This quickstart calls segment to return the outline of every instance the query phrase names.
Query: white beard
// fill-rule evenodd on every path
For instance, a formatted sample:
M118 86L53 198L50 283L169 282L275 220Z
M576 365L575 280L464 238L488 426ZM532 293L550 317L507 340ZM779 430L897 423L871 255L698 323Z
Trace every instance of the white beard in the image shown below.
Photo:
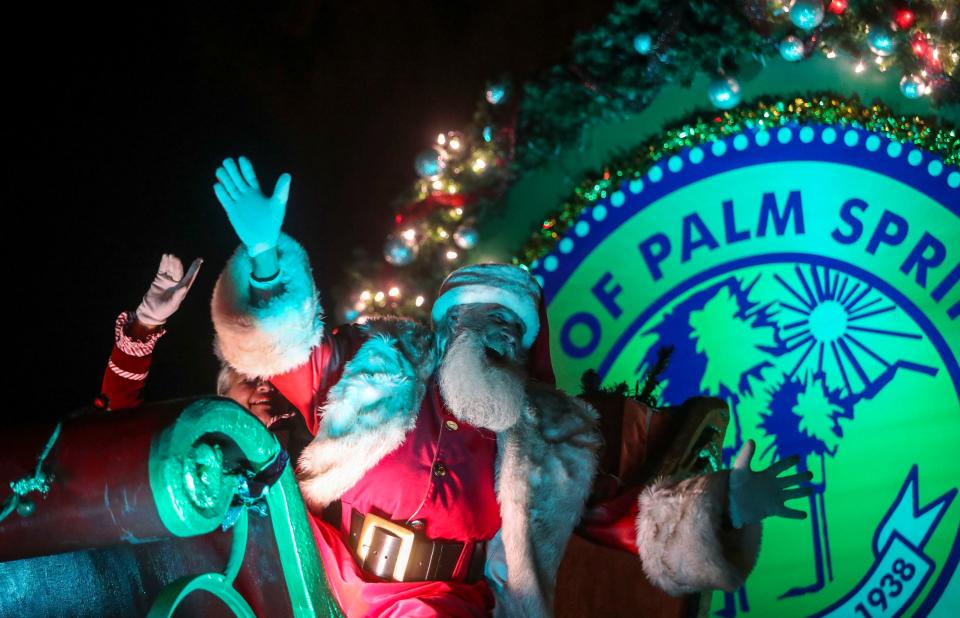
M446 405L457 418L471 425L498 432L508 429L518 421L521 413L526 405L525 376L518 366L505 363L501 365L492 361L487 355L479 337L471 331L462 331L451 342L442 361L438 372L440 392Z

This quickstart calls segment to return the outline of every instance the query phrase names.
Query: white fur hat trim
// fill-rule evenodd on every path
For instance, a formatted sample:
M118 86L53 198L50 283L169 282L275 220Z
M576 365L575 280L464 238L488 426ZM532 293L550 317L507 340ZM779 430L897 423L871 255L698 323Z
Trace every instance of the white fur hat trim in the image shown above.
M525 329L522 341L524 348L530 349L540 329L538 307L541 294L540 287L530 274L523 268L507 264L488 263L468 266L459 269L450 274L441 286L438 298L433 306L431 314L434 323L439 322L453 306L468 304L497 304L512 310L524 323Z

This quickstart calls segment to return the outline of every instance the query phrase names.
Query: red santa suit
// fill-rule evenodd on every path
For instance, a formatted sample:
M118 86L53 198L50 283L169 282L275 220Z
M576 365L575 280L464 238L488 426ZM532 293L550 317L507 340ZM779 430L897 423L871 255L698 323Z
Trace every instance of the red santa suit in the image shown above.
M133 312L122 312L115 322L115 333L114 345L104 373L101 389L101 394L96 403L103 408L120 409L138 406L143 402L143 391L152 361L152 356L156 343L166 332L162 327L141 340L134 339L127 334L127 327L135 320Z
M588 405L555 389L551 384L532 381L527 386L527 402L516 425L496 435L455 419L441 400L434 376L441 360L433 330L408 320L381 320L324 332L319 302L305 253L295 241L283 235L279 243L280 275L266 301L251 293L251 262L243 251L236 252L217 282L212 302L218 352L242 374L266 376L301 412L315 438L299 460L301 492L314 514L315 535L332 592L347 616L471 616L488 614L550 616L557 568L589 494L599 446L595 412ZM669 495L651 525L669 524L686 544L680 547L645 526L646 549L660 570L653 581L674 592L740 585L749 567L729 561L718 543L716 553L696 557L698 538L720 531L726 476L721 474L663 486ZM390 581L361 568L356 557L356 521L370 514L416 530L427 542L442 545L444 565L427 565L442 575L434 578L413 567L415 581ZM321 509L340 502L340 518L331 525L320 518ZM489 581L477 575L476 560L485 556L502 564L487 566ZM518 268L511 277L533 280Z

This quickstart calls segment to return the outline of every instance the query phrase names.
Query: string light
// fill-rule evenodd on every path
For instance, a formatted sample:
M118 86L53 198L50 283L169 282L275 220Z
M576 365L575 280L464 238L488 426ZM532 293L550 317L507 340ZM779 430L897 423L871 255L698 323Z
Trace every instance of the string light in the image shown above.
M473 261L472 251L452 242L463 227L473 229L486 216L488 203L494 203L517 175L537 165L553 149L568 146L568 139L550 122L516 140L513 123L536 119L541 107L549 107L551 88L518 118L509 119L484 103L478 111L477 126L437 133L431 148L443 164L435 175L419 175L397 220L389 242L401 238L423 261L440 260L429 275L422 269L387 269L392 282L379 281L369 271L362 286L385 290L386 305L374 306L374 294L366 290L367 311L385 309L403 314L425 303L424 297L412 293L394 297L393 289L420 289L455 261ZM807 41L807 46L818 48L825 58L833 60L843 55L841 62L858 75L868 71L871 58L878 72L889 71L912 75L918 82L916 90L927 95L940 90L948 103L956 96L953 90L945 87L960 61L955 33L943 23L954 17L953 3L941 0L926 3L928 10L913 12L910 2L895 2L885 16L861 15L860 6L847 0L823 0L822 8L833 15ZM831 123L872 123L876 131L898 135L901 140L943 143L942 130L934 139L919 131L927 127L917 119L885 115L887 124L872 120L879 108L832 96L791 99L762 104L749 110L732 110L665 133L662 141L651 146L650 153L669 153L676 142L678 149L702 142L707 134L717 140L745 127L774 127L788 120L818 119ZM613 185L625 179L624 169L611 168L603 178L576 190L577 198L564 205L560 213L549 217L535 235L536 243L552 247L577 220L567 212L569 203L579 203L587 195L608 196ZM884 57L866 52L863 37L879 28L903 39L899 53ZM955 160L956 138L951 138L945 159ZM585 122L593 123L598 116L591 107ZM790 6L794 0L776 0L777 6ZM631 156L631 165L647 157L635 154ZM629 172L639 177L649 166L649 159L639 172ZM607 105L594 93L598 106ZM555 114L564 119L564 109Z
M364 290L361 294L360 297L361 301L369 301L372 297L372 293L368 290Z
M388 291L388 295L392 298L399 298L401 294L399 287L395 286L391 287Z
M385 295L383 291L378 291L374 296L374 301L377 303L381 303L384 301Z

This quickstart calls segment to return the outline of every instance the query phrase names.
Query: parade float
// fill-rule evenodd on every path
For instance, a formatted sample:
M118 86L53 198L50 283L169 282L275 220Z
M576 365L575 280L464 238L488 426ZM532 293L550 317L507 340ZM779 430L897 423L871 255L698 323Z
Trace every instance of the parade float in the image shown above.
M561 571L556 610L562 615L624 615L713 613L724 616L836 616L952 615L960 603L960 504L956 499L960 466L951 448L960 440L960 163L958 58L960 8L946 0L903 2L840 0L753 0L729 3L642 1L619 4L603 23L575 38L566 62L522 83L491 78L472 124L442 132L413 160L418 179L400 198L383 254L353 263L337 318L357 322L379 313L426 317L442 275L466 263L509 259L530 269L544 289L558 384L596 404L609 442L601 468L616 479L636 480L729 465L732 454L753 437L763 458L798 454L815 479L806 522L767 523L759 564L744 588L708 599L671 600L649 589L623 591L624 572L641 571L633 556L608 554L577 537ZM291 469L272 437L239 407L221 400L197 400L110 414L95 411L4 439L3 479L11 488L0 525L4 615L28 605L31 615L59 615L66 606L84 615L170 615L178 606L192 614L335 615ZM668 411L696 394L719 398L726 406ZM667 428L642 451L630 450L636 433L655 432L660 423ZM577 587L605 565L611 574Z

